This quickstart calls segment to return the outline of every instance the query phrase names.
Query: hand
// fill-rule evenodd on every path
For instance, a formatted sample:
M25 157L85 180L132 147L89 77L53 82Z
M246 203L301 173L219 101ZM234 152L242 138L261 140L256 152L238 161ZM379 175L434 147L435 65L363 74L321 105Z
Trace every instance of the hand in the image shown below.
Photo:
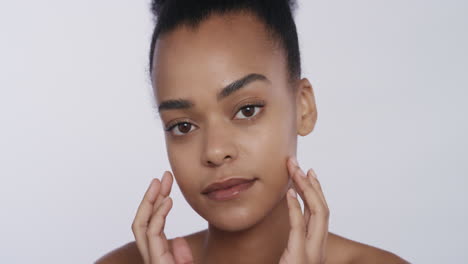
M287 197L291 229L289 234L288 245L280 259L280 264L292 263L303 264L322 264L326 262L326 248L328 232L329 210L320 185L312 168L305 174L298 165L295 158L290 158L287 165L289 173L293 180L295 187L304 202L305 207L303 215L296 193L293 189L288 190Z
M174 254L171 253L168 241L164 233L164 227L166 218L172 206L172 200L169 196L173 181L171 173L166 171L162 178L162 182L157 179L153 179L140 204L137 211L136 216L132 224L132 230L135 237L137 246L145 264L183 264L193 263L193 257L190 249L184 238L174 238L172 246Z

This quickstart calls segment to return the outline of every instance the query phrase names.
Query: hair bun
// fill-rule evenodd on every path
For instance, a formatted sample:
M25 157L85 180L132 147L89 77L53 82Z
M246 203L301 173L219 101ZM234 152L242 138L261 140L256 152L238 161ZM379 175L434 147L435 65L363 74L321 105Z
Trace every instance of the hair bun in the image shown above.
M165 0L152 0L151 6L151 10L154 16L158 16L163 6L167 1Z
M160 14L161 10L168 0L152 0L151 6L151 10L153 14L153 15L157 17ZM295 11L297 7L297 1L295 0L285 0L287 3L291 11ZM252 0L254 1L256 0Z
M291 11L294 12L296 10L297 6L297 1L295 0L287 0L289 6Z

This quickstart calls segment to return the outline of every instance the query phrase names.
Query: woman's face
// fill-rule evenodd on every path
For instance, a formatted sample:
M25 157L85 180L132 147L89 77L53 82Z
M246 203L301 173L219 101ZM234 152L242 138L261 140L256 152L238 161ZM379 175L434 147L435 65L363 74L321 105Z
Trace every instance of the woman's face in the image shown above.
M285 194L290 183L286 165L287 156L295 156L297 139L295 98L288 83L288 74L284 52L282 48L275 46L262 24L253 16L233 14L221 16L215 15L206 20L194 29L182 26L161 36L157 43L153 64L153 84L157 102L160 107L168 100L186 100L191 102L179 102L160 109L160 115L165 128L173 128L165 132L167 152L174 176L185 198L195 211L213 225L223 230L236 231L250 227L261 220L275 207ZM207 185L233 177L257 179L249 189L241 193L237 198L223 201L210 200L202 191ZM220 93L224 87L247 76L245 80L231 87L242 87L234 91ZM248 104L257 106L243 107Z

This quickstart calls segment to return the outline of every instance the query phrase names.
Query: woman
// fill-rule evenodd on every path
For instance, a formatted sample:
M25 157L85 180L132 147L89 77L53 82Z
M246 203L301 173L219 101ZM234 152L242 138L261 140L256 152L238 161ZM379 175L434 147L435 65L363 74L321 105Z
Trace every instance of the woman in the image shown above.
M307 78L301 78L299 45L291 9L294 4L286 0L268 0L194 1L168 0L154 2L152 8L157 19L150 50L150 74L159 112L166 131L166 148L173 173L166 171L160 180L154 179L146 192L135 217L132 228L136 241L127 244L101 258L97 263L305 263L409 263L393 253L341 237L328 231L329 210L319 182L314 172L300 167L296 162L297 135L305 136L313 131L317 118L317 113L313 89ZM208 222L208 229L193 234L168 240L164 234L164 222L173 204L169 194L174 177L185 198L192 208ZM304 214L301 210L298 196L304 201Z

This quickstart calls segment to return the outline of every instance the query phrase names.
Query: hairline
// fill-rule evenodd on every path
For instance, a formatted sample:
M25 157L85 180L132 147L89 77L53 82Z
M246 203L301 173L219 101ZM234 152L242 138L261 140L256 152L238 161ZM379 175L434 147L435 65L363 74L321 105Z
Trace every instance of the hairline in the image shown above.
M274 48L282 51L283 53L286 70L288 77L288 82L291 86L298 80L300 79L300 72L292 72L289 63L289 57L291 55L286 46L286 40L283 40L280 33L275 31L275 29L267 24L255 11L247 7L238 7L230 10L212 10L205 16L197 20L190 20L186 19L162 31L157 25L155 29L151 43L150 65L149 72L151 81L153 81L153 72L155 67L154 62L154 56L158 40L164 36L176 30L180 27L185 26L192 30L197 30L203 22L205 22L213 16L218 15L222 17L226 17L230 15L243 15L241 14L249 15L259 23L261 23L266 31L268 38L272 43Z

